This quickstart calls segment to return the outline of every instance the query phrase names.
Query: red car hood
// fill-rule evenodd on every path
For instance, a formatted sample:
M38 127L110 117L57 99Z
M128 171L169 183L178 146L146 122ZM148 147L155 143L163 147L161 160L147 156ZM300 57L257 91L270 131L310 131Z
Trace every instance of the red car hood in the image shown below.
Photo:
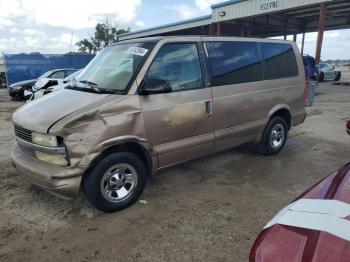
M329 176L305 193L275 216L266 226L256 240L251 251L250 257L250 261L263 262L279 261L288 262L323 262L350 261L350 162L333 174Z

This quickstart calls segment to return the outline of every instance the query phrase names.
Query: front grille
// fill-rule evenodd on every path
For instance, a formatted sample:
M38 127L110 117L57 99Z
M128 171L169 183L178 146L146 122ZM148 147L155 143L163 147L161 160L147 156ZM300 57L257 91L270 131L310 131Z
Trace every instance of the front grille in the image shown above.
M31 131L21 127L17 125L14 125L14 130L15 136L19 138L28 142L32 142L32 133Z

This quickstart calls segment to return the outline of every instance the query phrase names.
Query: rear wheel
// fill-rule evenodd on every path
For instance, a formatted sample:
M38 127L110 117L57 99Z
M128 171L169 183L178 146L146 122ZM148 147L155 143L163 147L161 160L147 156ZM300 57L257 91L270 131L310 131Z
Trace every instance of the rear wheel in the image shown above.
M276 154L280 152L284 146L287 138L288 129L288 125L286 121L283 117L279 116L276 116L271 119L266 126L263 132L263 134L259 145L260 149L260 152L265 155L272 155Z
M341 72L338 72L335 79L333 80L338 81L341 79Z
M97 208L105 212L112 212L124 209L128 207L134 203L142 193L144 189L146 181L146 170L144 165L140 159L134 154L127 152L121 152L108 155L97 164L83 179L83 190L89 202Z

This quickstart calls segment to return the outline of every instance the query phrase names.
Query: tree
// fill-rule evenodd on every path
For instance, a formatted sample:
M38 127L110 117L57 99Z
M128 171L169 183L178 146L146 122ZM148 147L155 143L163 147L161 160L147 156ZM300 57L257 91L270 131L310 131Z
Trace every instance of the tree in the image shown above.
M94 47L93 43L89 41L89 40L85 38L85 39L82 40L75 44L79 47L79 51L83 53L87 53L91 54L94 48Z
M106 23L98 23L95 28L94 36L89 39L85 38L76 43L76 44L79 48L79 52L85 53L94 54L99 51L103 47L107 45L116 41L118 36L118 35L129 32L129 29L118 29L116 25L111 25L107 18L105 22Z

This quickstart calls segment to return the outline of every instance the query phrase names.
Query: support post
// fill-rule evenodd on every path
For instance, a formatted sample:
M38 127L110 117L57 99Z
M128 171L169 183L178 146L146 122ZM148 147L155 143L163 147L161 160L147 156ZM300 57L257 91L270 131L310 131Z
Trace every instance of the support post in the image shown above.
M319 64L321 59L321 53L323 40L324 28L325 28L326 16L327 9L325 4L321 4L320 15L319 17L318 30L317 40L315 58L316 64Z
M305 32L303 32L302 37L301 51L301 55L305 54L304 53L304 48L305 36Z
M288 28L288 18L285 19L284 28L284 40L287 40Z
M217 36L221 36L221 22L217 22L216 25L216 34Z
M211 23L210 26L209 35L216 35L216 23Z
M297 34L293 34L293 42L296 42L297 40Z

